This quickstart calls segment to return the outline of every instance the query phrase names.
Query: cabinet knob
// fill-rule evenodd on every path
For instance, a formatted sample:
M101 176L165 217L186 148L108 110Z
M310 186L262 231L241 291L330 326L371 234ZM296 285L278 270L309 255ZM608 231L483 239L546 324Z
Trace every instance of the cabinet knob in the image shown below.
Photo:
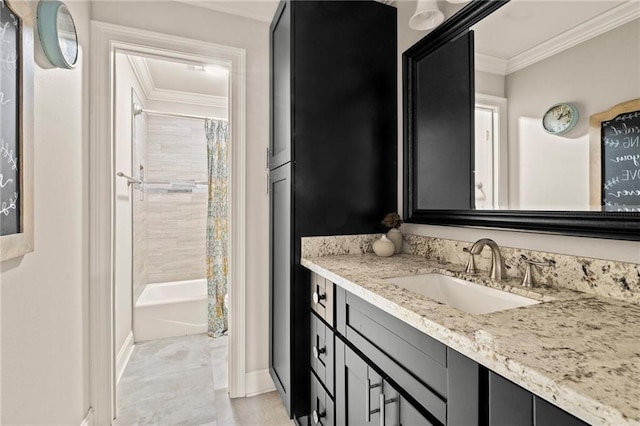
M326 413L324 412L319 413L317 410L313 410L312 415L312 417L314 424L319 424L320 422L320 418L325 417Z
M317 346L313 346L313 354L314 358L319 359L320 354L322 354L326 352L326 347L318 348Z
M315 304L317 304L321 301L320 300L326 299L326 294L320 294L316 291L317 292L314 292L312 297Z

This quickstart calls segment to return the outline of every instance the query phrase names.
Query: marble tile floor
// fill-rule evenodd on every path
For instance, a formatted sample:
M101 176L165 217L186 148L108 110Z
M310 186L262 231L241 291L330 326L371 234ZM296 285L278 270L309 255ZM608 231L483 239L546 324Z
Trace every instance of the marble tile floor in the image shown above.
M117 388L118 414L114 426L135 425L151 425L264 426L292 425L276 391L249 398L229 399L227 391L227 337L213 339L204 334L185 336L140 343L135 346L134 351Z

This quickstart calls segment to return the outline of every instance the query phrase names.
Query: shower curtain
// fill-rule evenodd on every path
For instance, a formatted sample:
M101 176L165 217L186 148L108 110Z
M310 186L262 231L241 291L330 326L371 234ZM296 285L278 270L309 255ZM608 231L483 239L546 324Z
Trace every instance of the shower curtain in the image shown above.
M228 122L224 120L208 118L205 121L205 132L207 140L208 170L208 195L206 257L208 304L208 334L213 337L218 337L224 334L228 327L227 294L228 266L228 154Z

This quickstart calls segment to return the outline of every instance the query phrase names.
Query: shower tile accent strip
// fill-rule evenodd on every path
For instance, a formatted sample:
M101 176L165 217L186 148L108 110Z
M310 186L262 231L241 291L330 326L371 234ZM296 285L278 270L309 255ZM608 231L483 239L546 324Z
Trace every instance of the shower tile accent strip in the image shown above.
M501 246L501 252L505 261L508 276L520 279L524 273L524 259L550 262L550 267L534 267L533 273L538 283L569 289L640 305L640 265L631 263L581 257L515 248ZM454 265L458 268L467 264L468 254L461 249L471 246L469 242L415 235L404 235L403 253L421 256L427 259ZM319 237L307 237L302 239L302 257L307 258L349 254L370 253L372 244L381 234ZM476 266L483 271L489 271L491 263L491 255L489 250L485 249L480 256L476 256Z

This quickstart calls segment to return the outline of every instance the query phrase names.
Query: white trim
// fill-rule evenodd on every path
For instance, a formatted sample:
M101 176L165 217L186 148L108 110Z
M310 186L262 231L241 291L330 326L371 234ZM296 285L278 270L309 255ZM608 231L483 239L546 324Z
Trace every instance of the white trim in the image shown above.
M148 99L150 94L155 88L155 84L147 63L146 59L140 56L129 56L128 54L127 58L130 65L141 87L145 97Z
M246 396L249 397L272 391L276 389L268 369L254 371L246 373Z
M509 74L527 67L602 34L614 29L640 17L640 3L636 0L630 0L621 5L591 19L554 37L507 60L480 54L475 54L477 70L503 75ZM503 70L500 64L503 60L507 65Z
M126 338L116 357L116 385L118 384L122 376L131 356L133 352L134 346L134 336L133 331L129 331L129 333Z
M265 22L270 22L273 18L272 12L268 15L259 13L254 13L250 12L245 8L231 7L220 1L185 0L176 0L182 3L204 8L220 12Z
M149 100L167 102L173 102L210 107L223 108L228 108L228 98L224 96L217 96L158 88L155 84L153 77L148 67L148 63L145 57L137 56L127 56L133 71L140 83L145 96Z
M182 60L203 62L214 57L227 63L230 69L229 106L232 142L230 148L230 218L229 294L230 302L229 377L229 391L232 396L244 396L245 388L246 327L245 318L245 284L246 170L246 51L242 49L99 22L91 21L91 119L89 200L90 228L90 265L91 377L91 405L95 411L95 424L108 424L114 419L115 399L115 356L113 348L113 312L114 206L113 199L114 171L114 139L112 97L113 67L115 52L138 54Z
M80 425L81 426L89 426L94 424L94 410L90 407Z
M475 71L481 71L501 75L505 75L507 67L507 60L483 54L479 53L475 53L474 57L475 63Z
M627 2L571 29L524 52L508 60L507 70L507 74L517 71L560 52L575 46L597 36L620 26L640 17L640 3L636 0L631 0Z
M148 99L157 101L174 102L221 108L227 108L228 104L228 100L227 97L221 96L208 95L178 91L166 89L155 88L149 95Z
M509 179L508 160L508 129L507 125L508 119L508 101L506 98L478 93L475 94L475 105L486 108L491 109L494 116L494 141L497 137L498 146L494 146L494 182L493 186L494 192L494 198L492 201L495 209L499 209L508 207L508 183Z

